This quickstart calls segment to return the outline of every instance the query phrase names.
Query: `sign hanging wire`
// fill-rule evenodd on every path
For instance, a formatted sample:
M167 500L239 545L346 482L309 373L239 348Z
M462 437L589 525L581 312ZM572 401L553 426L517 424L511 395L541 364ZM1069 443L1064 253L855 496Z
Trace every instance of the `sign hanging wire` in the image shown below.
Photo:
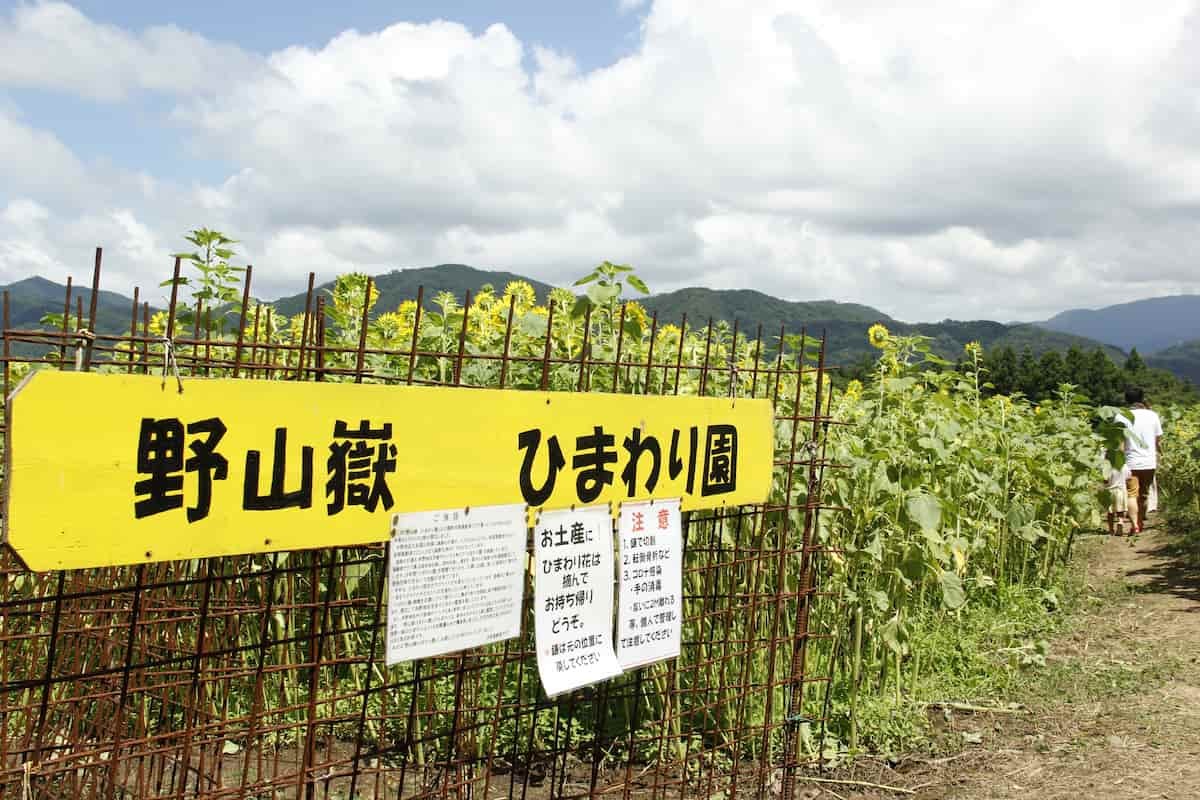
M172 339L164 335L162 339L164 350L164 357L161 388L165 390L167 376L168 364L172 370L178 387L178 393L183 394L183 388L179 372L177 358L175 349L175 345Z

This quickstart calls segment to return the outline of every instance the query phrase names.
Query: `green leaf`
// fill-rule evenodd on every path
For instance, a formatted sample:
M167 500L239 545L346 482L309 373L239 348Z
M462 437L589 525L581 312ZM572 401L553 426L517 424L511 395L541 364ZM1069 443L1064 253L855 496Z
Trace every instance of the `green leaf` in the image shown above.
M572 308L571 313L572 318L583 318L588 310L594 305L588 297L585 295L577 298Z
M862 551L869 554L877 562L882 562L883 558L882 538L878 534L873 536L869 544Z
M619 296L619 291L616 287L606 286L596 284L589 287L587 291L587 295L595 305L605 305L614 300Z
M1034 524L1027 524L1015 530L1016 535L1021 539L1032 544L1036 542L1045 535L1038 526Z
M638 291L644 294L649 294L650 290L646 283L640 278L634 275L630 275L627 279L629 284Z
M875 609L881 612L886 612L889 607L889 599L886 593L880 590L872 590L867 593Z
M937 498L929 494L923 493L917 493L909 496L906 505L909 517L926 532L936 532L940 525L942 509Z
M525 314L520 318L519 327L522 332L531 337L540 338L544 336L546 332L548 319L536 314Z
M903 656L908 652L908 633L901 621L898 613L880 628L881 636L888 648L897 654Z
M899 566L900 574L909 581L915 583L920 581L925 571L925 566L924 553L920 547L913 545L906 548L904 556Z
M579 279L573 283L573 286L579 286L584 285L593 281L600 277L600 273L594 270L591 274Z
M635 340L640 340L642 336L642 325L635 319L627 317L624 323L624 327L625 335Z
M966 594L960 578L957 574L951 571L942 571L938 578L941 587L944 605L952 611L962 607L966 601Z

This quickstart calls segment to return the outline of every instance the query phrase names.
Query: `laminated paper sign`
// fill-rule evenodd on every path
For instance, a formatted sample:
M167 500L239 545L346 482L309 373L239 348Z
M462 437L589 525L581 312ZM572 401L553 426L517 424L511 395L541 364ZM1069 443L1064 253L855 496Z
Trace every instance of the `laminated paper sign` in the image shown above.
M535 627L539 674L547 696L551 697L619 675L621 671L616 659L612 642L614 566L611 516L605 506L582 509L544 512L534 529L535 559Z
M519 636L525 570L526 516L523 503L455 510L398 514L393 517L389 565L387 665L454 652Z
M628 669L679 656L680 650L682 611L682 531L679 499L663 501L628 503L622 505L619 524L620 553L619 614L617 633L617 657L622 668Z

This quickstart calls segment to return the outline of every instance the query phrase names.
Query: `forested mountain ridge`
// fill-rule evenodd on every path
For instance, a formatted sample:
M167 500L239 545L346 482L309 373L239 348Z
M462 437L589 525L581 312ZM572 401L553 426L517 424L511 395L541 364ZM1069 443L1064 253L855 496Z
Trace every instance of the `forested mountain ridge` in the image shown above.
M1098 309L1075 309L1062 312L1038 325L1042 327L1089 338L1119 347L1127 352L1135 348L1144 355L1150 354L1191 341L1200 340L1200 295L1179 294L1146 299L1113 305Z
M707 324L709 320L738 324L740 336L755 338L761 328L765 350L771 350L781 329L792 335L804 329L814 336L827 335L827 362L840 368L844 379L863 374L877 354L866 341L866 328L879 321L896 334L929 336L933 352L952 361L960 359L967 342L980 342L998 388L1036 395L1050 392L1062 379L1089 386L1096 400L1115 393L1122 378L1112 371L1122 369L1128 360L1125 351L1096 340L1047 328L1044 324L1009 324L988 320L906 323L864 304L828 300L789 301L752 290L724 290L692 287L636 299L663 324L681 324L685 315L690 329ZM544 303L553 286L515 273L484 270L461 264L445 264L432 267L391 271L373 278L380 295L373 314L394 310L402 301L414 299L423 286L426 307L433 307L437 294L447 291L462 300L467 291L477 293L487 285L499 293L512 281L527 281L540 301ZM37 276L2 287L10 292L10 325L15 328L37 328L44 313L61 313L65 287ZM1159 387L1169 386L1161 377L1153 378L1157 366L1185 379L1200 383L1200 342L1192 342L1143 360L1140 356L1135 363L1148 372L1137 373ZM127 332L133 300L113 292L101 291L98 298L97 331L110 333ZM281 315L293 316L304 312L305 292L276 299L271 303ZM76 288L74 296L83 296L85 313L91 296L86 288ZM315 288L327 295L334 288L331 281Z

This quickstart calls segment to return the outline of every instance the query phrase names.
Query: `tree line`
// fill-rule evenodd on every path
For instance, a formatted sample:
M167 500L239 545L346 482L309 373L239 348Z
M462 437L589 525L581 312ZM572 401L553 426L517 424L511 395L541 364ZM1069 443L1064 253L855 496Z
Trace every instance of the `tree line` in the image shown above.
M1122 363L1117 363L1101 348L1086 350L1074 344L1064 353L1049 349L1038 355L1028 346L1018 351L1009 345L985 351L981 363L985 394L1022 395L1034 402L1050 400L1062 384L1070 384L1091 403L1097 405L1124 405L1124 389L1134 384L1143 387L1150 402L1157 405L1180 404L1189 405L1200 401L1195 385L1166 370L1149 367L1134 347ZM868 381L875 365L871 356L865 356L841 370L834 382L843 386L850 380ZM974 366L965 355L953 367L968 373Z
M1010 347L1002 347L985 353L983 363L990 392L1011 395L1018 392L1035 401L1042 401L1051 397L1061 384L1071 384L1093 404L1122 405L1126 386L1135 385L1143 387L1149 400L1154 404L1193 403L1198 400L1195 387L1165 370L1148 367L1134 347L1122 365L1117 365L1100 347L1087 351L1073 345L1063 354L1050 349L1036 357L1028 346L1018 354Z

